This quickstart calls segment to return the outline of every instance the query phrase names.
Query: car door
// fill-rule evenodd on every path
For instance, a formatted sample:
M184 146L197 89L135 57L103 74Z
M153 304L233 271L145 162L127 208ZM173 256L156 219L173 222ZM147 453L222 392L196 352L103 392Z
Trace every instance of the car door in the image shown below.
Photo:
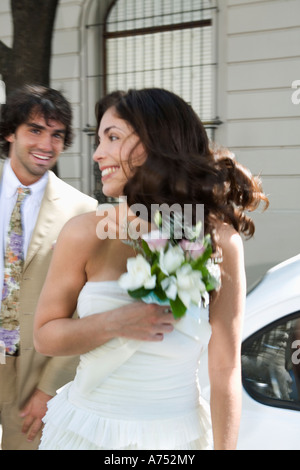
M300 311L295 311L276 320L259 329L244 341L242 347L243 407L239 443L239 449L300 449L299 431L300 427Z

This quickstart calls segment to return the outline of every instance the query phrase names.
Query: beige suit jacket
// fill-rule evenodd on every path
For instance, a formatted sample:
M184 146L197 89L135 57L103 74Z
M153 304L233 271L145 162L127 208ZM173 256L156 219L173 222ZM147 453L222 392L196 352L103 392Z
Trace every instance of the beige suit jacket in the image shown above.
M96 210L98 204L96 200L80 192L56 177L50 170L48 182L40 209L36 225L32 236L24 266L23 276L20 289L20 329L21 343L20 364L18 375L18 398L19 406L22 407L37 387L49 395L55 395L57 389L73 379L78 358L69 357L65 358L58 357L50 358L43 356L35 351L33 344L33 321L37 303L47 272L53 251L53 246L63 226L70 218L79 214ZM0 185L2 180L3 162L0 162Z

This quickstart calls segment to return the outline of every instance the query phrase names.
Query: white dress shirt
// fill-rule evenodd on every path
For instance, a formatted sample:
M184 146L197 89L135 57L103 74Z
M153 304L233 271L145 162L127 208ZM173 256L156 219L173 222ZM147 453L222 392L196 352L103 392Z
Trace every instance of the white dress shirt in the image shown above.
M4 164L2 178L0 182L0 307L1 309L2 291L4 272L4 260L6 245L6 241L10 218L17 199L17 188L21 186L24 187L19 181L11 167L10 161L8 158ZM24 257L25 259L31 238L37 219L41 203L48 180L48 173L46 173L37 182L27 187L31 189L31 194L26 197L22 206L22 221L24 233L24 244L23 248L24 252Z

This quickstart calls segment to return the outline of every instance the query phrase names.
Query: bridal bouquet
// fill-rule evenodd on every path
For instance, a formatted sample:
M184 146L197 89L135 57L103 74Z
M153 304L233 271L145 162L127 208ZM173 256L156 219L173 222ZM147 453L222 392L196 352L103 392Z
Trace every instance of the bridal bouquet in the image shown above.
M168 232L163 230L162 220L159 213L154 217L158 229L143 236L141 240L131 242L137 252L137 257L127 259L127 272L120 277L119 282L120 286L126 290L131 297L150 303L157 303L170 306L175 318L182 317L191 304L200 305L201 301L206 306L209 298L209 292L220 288L220 267L212 258L212 246L209 234L199 239L202 226L201 221L189 231L188 238L178 239L174 238L174 221L170 223Z

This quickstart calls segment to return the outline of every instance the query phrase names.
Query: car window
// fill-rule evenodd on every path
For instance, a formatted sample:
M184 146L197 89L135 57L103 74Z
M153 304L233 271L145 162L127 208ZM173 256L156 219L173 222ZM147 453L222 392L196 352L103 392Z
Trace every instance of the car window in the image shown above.
M242 362L243 384L247 392L256 400L267 405L272 406L300 410L300 312L296 312L281 319L271 324L254 334L243 343L242 348Z

